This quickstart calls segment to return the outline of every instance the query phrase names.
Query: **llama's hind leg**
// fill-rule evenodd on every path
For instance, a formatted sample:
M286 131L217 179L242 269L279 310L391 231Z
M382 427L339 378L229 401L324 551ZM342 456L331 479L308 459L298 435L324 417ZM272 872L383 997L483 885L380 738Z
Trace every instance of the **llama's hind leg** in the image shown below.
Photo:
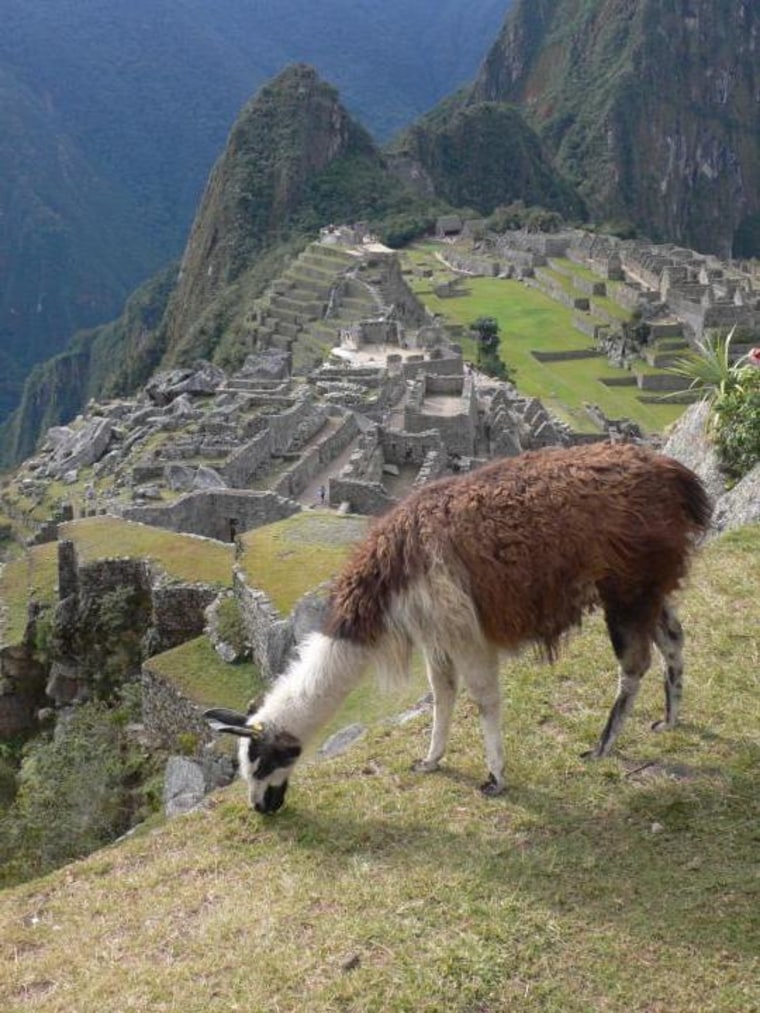
M473 700L478 708L485 749L488 777L481 787L481 791L488 796L499 795L505 788L504 770L505 762L501 715L501 698L498 674L498 651L485 644L456 660Z
M651 663L651 635L640 625L616 616L608 609L606 617L611 641L620 665L618 693L598 742L593 749L583 754L587 758L600 758L609 754L624 723L633 706L640 685L640 681Z
M654 635L654 641L664 664L665 718L661 721L654 722L652 728L656 731L668 730L674 728L677 722L682 694L683 658L683 647L684 639L682 626L672 605L666 603L662 609Z
M444 754L448 740L455 701L458 688L456 670L452 660L447 654L432 651L425 653L427 676L432 690L434 707L433 714L433 725L428 753L425 758L417 761L413 764L413 770L420 772L431 772L438 769L439 763Z

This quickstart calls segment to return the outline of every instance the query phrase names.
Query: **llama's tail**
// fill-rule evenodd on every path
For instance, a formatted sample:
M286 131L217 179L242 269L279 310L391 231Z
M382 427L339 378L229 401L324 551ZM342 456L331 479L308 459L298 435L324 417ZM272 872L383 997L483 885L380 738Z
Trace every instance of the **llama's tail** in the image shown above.
M679 462L671 459L669 464L679 492L683 509L693 534L697 537L705 534L710 526L713 510L713 504L701 479L692 471Z

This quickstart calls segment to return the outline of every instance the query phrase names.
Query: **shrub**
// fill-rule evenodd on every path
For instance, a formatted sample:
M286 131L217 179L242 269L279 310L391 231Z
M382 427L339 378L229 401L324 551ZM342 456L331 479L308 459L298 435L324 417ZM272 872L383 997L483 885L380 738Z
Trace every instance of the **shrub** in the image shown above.
M109 842L129 828L143 800L136 788L143 780L146 758L131 745L116 712L98 701L80 706L61 722L52 736L36 739L26 747L23 763L17 777L17 794L0 821L0 886L40 875L69 861L85 855Z
M499 350L499 324L495 318L482 316L476 319L470 327L477 342L477 366L485 373L490 376L503 381L513 381L514 373L501 358Z
M237 599L233 596L226 596L220 603L217 611L216 622L216 635L220 641L232 647L237 657L244 657L248 652L245 626Z
M698 344L698 354L680 360L672 370L690 381L688 389L702 395L710 404L709 427L722 463L732 478L740 478L751 470L760 460L760 352L756 349L736 361L732 361L731 344L736 332L735 326L726 336L712 334Z

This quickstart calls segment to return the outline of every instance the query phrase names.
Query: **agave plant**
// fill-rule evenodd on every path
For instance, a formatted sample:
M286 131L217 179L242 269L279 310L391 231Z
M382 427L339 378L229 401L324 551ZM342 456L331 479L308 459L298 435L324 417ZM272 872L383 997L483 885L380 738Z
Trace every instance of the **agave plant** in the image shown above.
M745 355L733 361L730 351L731 343L736 331L735 325L726 337L710 336L699 341L693 355L681 359L672 367L672 371L690 381L687 390L700 395L710 405L709 429L716 442L719 454L729 474L738 479L760 462L760 348L753 348Z
M725 337L718 335L707 335L697 341L695 351L688 356L678 359L670 370L690 381L684 391L674 392L678 395L688 392L698 393L711 403L741 382L742 359L732 362L730 347L736 331L735 325Z

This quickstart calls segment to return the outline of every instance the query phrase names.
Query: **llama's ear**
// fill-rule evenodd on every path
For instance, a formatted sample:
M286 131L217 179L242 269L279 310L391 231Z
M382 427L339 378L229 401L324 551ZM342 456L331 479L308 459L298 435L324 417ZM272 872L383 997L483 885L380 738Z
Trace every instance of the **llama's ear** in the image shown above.
M261 724L247 725L248 716L244 714L224 708L215 708L204 712L203 717L213 730L253 739L259 738L263 729Z

